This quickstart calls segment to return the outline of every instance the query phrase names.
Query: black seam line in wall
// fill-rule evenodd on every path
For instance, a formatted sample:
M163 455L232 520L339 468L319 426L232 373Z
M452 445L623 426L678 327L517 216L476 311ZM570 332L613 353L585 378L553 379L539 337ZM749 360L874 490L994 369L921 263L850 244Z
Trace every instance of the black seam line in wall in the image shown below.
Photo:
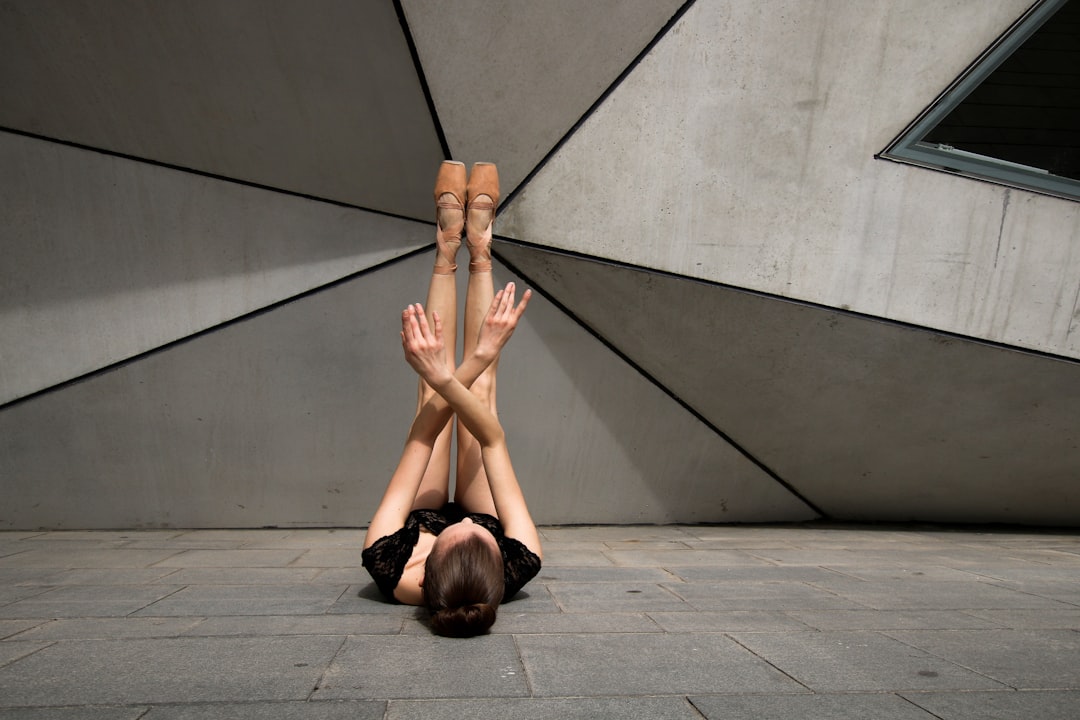
M544 297L574 322L600 342L624 362L714 433L735 449L774 481L783 487L819 516L820 520L831 520L830 516L792 485L781 477L761 460L706 418L691 405L680 397L583 320L566 306L544 289L518 267L495 251L493 245L493 255L514 273L526 280L530 287Z
M433 244L429 244L369 267L354 272L321 285L282 299L203 329L109 364L9 401L0 405L0 412L43 396L122 368L157 354L239 323L244 322L294 302L299 301L349 282L361 277L384 269L431 251Z
M499 206L506 208L531 180L568 141L586 121L609 97L681 18L697 0L687 0L669 19L666 23L593 103L526 176L506 197Z
M452 159L451 152L441 124L435 104L428 85L419 54L413 38L406 14L400 0L394 0L393 4L410 54L423 95L427 104L434 128L445 159Z
M214 180L279 194L392 218L414 221L416 218L336 200L213 173L206 171L83 144L78 142L51 137L22 130L0 126L0 133L7 133L129 161L189 174Z
M926 333L1000 350L1018 353L1043 359L1057 361L1072 365L1080 366L1080 359L1040 350L1023 347L908 322L814 302L741 287L729 284L638 265L570 250L554 248L511 238L497 237L502 242L545 253L561 255L585 261L724 289L781 302L919 332ZM497 250L497 246L493 244L493 252L500 261L509 265Z

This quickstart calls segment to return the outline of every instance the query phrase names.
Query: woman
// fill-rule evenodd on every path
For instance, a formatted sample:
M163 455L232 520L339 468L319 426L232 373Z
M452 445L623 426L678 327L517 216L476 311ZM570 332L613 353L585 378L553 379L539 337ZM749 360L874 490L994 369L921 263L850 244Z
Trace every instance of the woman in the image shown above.
M429 608L433 629L439 634L462 637L484 633L495 621L497 605L512 596L541 569L541 543L511 464L503 430L496 416L496 375L499 353L512 334L532 292L527 290L516 307L514 283L494 294L490 250L494 216L499 197L497 170L491 163L476 163L467 182L463 163L443 162L436 183L436 258L425 307L411 304L403 313L401 334L406 360L420 376L417 411L400 460L367 531L362 562L388 599ZM456 318L456 258L464 229L470 258L468 286L464 312L463 363L455 368ZM457 418L457 469L454 502L449 503L450 446L455 414Z

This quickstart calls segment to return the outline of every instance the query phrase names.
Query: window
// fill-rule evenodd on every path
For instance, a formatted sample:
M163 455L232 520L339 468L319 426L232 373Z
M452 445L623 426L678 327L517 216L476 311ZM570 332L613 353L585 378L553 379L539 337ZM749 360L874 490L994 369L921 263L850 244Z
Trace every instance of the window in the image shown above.
M1080 201L1080 0L1042 0L1036 3L879 156L885 158Z

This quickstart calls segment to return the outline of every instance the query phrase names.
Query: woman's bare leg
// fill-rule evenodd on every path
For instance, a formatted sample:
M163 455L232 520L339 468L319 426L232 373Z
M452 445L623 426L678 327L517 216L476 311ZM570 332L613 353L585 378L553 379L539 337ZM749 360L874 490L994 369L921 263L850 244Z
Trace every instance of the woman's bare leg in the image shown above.
M471 262L464 317L463 353L467 358L476 346L478 336L494 296L494 284L490 261L490 249L495 205L498 199L496 188L494 197L480 195L474 208L473 186L470 182L470 197L466 220L466 225ZM497 515L482 460L480 444L460 421L457 428L458 438L457 474L454 499L468 511ZM496 359L472 385L471 392L483 401L496 416L496 377L498 360ZM478 169L474 166L474 176Z
M449 192L437 197L436 259L429 286L426 304L429 317L436 311L442 323L447 365L453 371L456 366L457 291L455 274L456 258L464 223L463 208L453 206L460 205L460 199ZM450 450L454 424L451 418L439 434L434 445L431 457L413 503L413 508L441 508L449 498ZM417 410L435 393L423 380L419 379ZM464 167L461 165L462 185L464 182Z

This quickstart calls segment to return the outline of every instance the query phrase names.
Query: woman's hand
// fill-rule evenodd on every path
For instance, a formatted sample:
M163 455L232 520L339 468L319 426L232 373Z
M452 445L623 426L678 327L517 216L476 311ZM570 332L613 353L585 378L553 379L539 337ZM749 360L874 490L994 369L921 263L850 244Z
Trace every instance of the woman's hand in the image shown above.
M505 288L498 291L494 298L480 330L475 353L479 358L489 361L493 361L510 338L531 297L531 290L527 289L523 295L520 303L515 308L515 284L511 281Z
M433 329L429 326L422 306L417 303L403 310L401 337L406 361L431 387L435 388L449 381L453 376L446 363L441 320L437 312L433 312Z

